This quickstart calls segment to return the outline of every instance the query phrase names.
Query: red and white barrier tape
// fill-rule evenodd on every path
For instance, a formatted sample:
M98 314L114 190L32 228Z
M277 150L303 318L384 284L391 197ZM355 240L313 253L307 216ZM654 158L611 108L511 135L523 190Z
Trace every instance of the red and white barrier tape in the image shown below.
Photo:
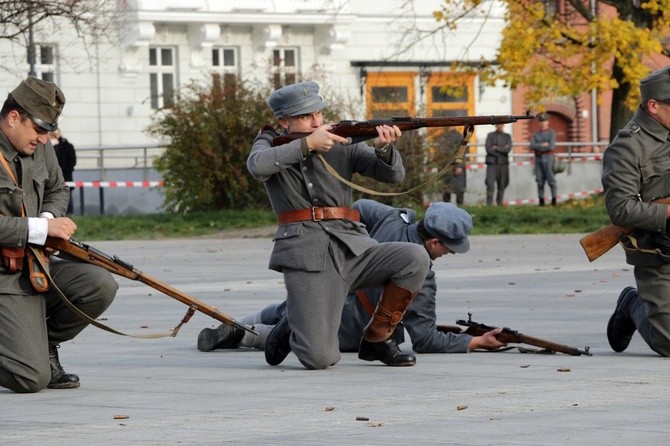
M145 188L148 187L160 187L164 186L164 181L92 181L88 182L84 181L69 181L64 183L69 187L73 187L80 188L84 187L103 188L116 188L139 187Z
M598 161L602 161L602 156L600 155L590 157L572 157L572 159L564 158L560 157L560 159L565 162L579 162ZM477 170L486 168L486 163L472 163L470 164L466 164L466 170ZM534 159L528 161L512 162L508 163L510 167L535 165Z
M603 192L603 189L598 188L591 190L578 192L565 194L560 194L556 196L558 201L566 200L574 198L584 198L589 196L598 194ZM503 202L503 205L511 206L515 205L528 204L539 204L539 198L530 198L532 199L511 200Z

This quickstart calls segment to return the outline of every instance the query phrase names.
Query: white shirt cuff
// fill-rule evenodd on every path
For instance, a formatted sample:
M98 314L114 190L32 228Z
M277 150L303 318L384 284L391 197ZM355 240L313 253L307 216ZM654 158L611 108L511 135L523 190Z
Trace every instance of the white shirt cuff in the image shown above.
M48 224L47 219L55 218L52 214L48 212L44 212L40 214L40 217L28 217L28 243L40 245L44 245L48 234Z

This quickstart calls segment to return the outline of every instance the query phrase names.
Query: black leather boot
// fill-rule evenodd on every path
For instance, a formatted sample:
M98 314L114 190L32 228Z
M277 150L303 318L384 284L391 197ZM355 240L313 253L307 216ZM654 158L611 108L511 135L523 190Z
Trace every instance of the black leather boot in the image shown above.
M197 341L197 347L199 351L206 352L218 349L225 349L223 348L233 349L238 348L245 333L245 331L239 328L229 326L225 324L221 324L218 328L208 328L204 329L199 333Z
M60 363L57 350L59 346L55 345L49 347L49 357L51 372L51 379L47 387L53 389L60 389L77 388L80 386L79 377L74 374L69 374L65 372Z
M616 352L623 352L628 346L636 329L636 325L631 317L630 308L631 303L638 297L636 288L630 286L623 289L618 299L616 307L614 312L610 318L607 327L607 338L612 349Z
M389 366L413 366L416 362L415 356L411 354L403 354L395 340L392 337L384 341L374 343L361 339L358 358L363 360L370 361L378 360Z
M554 206L558 205L557 204L557 199L556 197L552 197L551 201L551 205Z
M290 342L291 329L289 325L287 315L283 315L279 321L268 335L265 348L265 359L268 364L274 366L281 364L291 351Z
M539 205L540 207L544 207L545 206L545 202L544 198L539 198Z

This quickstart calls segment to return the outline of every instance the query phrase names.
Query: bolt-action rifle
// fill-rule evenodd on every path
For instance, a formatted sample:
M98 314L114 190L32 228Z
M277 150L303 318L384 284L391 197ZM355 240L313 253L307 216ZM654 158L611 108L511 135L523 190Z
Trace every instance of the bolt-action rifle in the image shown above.
M505 343L526 344L541 348L550 353L558 352L576 356L584 355L591 356L590 349L588 346L582 350L569 346L525 335L509 328L504 327L499 335L495 335L498 340ZM457 325L467 327L464 332L460 330L460 327L438 325L438 330L445 332L467 333L473 336L481 336L486 333L497 328L495 327L472 321L471 317L473 313L468 313L468 320L456 320Z
M246 331L254 332L219 310L204 303L144 273L116 256L112 257L86 244L74 239L66 240L61 238L47 237L45 246L68 254L80 260L103 268L113 273L129 279L141 282L187 305L192 309L199 311L227 325L242 329Z
M376 119L365 121L345 120L335 123L329 132L342 137L349 137L352 143L362 142L378 136L376 127L380 125L397 126L402 132L427 127L463 127L467 130L477 125L491 125L512 123L524 119L535 119L528 110L525 115L501 115L479 116L451 117L393 117L389 119ZM310 133L290 133L273 138L272 146L278 146L310 135Z

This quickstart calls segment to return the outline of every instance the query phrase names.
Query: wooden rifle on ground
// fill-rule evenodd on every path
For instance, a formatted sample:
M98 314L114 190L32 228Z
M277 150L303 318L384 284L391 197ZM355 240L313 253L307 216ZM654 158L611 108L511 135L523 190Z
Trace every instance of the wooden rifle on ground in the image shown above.
M255 334L254 331L236 321L231 317L208 305L144 273L116 256L112 257L86 244L74 239L66 240L61 238L47 237L45 246L68 254L73 257L85 262L95 265L128 279L141 282L189 306L191 316L194 311L199 311L227 325L242 329ZM191 317L187 313L188 319L185 317L184 323Z
M621 236L629 234L635 230L635 228L612 225L608 225L585 236L579 241L584 250L589 261L593 261L603 255L619 243ZM652 203L670 205L670 196L652 201Z
M338 136L351 138L351 143L363 142L378 136L376 127L380 125L398 126L401 131L405 131L428 127L464 127L464 135L476 125L489 125L513 123L519 120L535 119L528 110L525 115L501 115L479 116L449 117L393 117L389 119L376 119L365 121L345 120L337 122L329 132ZM272 146L279 146L310 135L312 133L290 133L273 138Z
M582 350L569 346L525 335L509 328L504 327L499 335L495 335L498 340L505 343L526 344L541 348L545 351L549 353L559 352L575 356L586 355L591 357L590 348L586 347ZM490 326L480 323L471 320L472 313L468 313L468 320L456 320L457 327L446 325L438 325L437 329L443 332L458 333L465 333L474 336L481 336L488 332L496 329L497 327ZM465 331L462 331L461 326L467 327Z

